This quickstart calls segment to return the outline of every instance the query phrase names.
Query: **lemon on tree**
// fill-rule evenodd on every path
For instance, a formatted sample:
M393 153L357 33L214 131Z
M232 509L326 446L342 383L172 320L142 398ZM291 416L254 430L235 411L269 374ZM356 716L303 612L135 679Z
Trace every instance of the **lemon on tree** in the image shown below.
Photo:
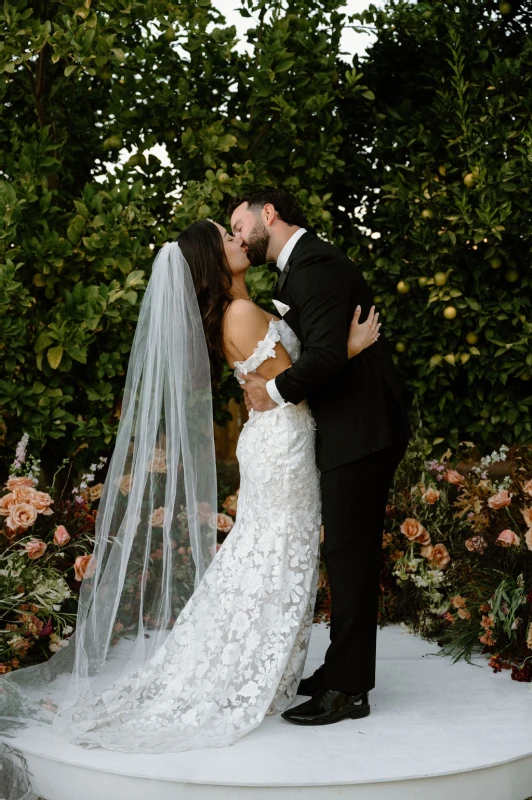
M434 276L434 282L436 286L441 287L445 285L447 281L447 277L445 273L441 272L437 272Z
M463 180L464 185L468 188L472 188L475 186L476 182L475 176L470 172L471 173L467 173Z
M510 14L512 10L512 5L508 2L501 2L499 5L499 9L501 14L505 15Z
M446 320L452 320L456 318L457 314L457 309L453 306L448 306L444 309L443 314Z
M479 338L477 334L473 332L469 332L466 336L466 340L469 345L474 345L478 343Z
M505 276L506 280L511 283L513 283L519 280L519 273L517 269L513 268L506 270Z
M402 341L398 341L395 346L396 351L399 353L404 353L406 350L406 343Z
M499 269L502 265L502 259L498 256L496 256L491 259L489 263L490 263L491 268L495 269Z
M404 294L408 293L410 290L410 285L406 282L402 280L400 281L399 281L396 288L399 293Z
M421 217L424 219L433 219L434 217L434 212L429 208L425 209L421 212Z
M418 285L422 288L426 286L428 282L428 278L425 276L420 276L418 279Z

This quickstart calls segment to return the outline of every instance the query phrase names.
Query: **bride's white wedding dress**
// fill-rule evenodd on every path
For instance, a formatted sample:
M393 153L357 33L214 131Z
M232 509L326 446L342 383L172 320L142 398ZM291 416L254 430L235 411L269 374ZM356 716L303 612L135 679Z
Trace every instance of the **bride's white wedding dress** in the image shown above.
M310 635L317 584L320 519L319 483L314 450L315 424L305 402L260 413L252 410L239 438L237 454L242 474L236 523L167 637L166 641L143 667L118 680L88 707L74 715L64 736L75 743L127 752L152 753L229 745L258 726L266 714L283 711L292 703L303 670ZM266 337L247 360L236 365L240 373L252 372L274 354L275 343L280 340L294 362L301 350L296 336L283 320L271 320Z

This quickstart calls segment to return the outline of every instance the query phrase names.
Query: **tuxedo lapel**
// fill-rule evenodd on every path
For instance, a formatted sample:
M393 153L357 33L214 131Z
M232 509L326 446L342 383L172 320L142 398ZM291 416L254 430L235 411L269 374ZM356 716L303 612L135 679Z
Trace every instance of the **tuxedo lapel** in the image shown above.
M307 241L316 238L315 234L311 233L310 231L306 231L297 242L284 268L281 273L275 289L274 295L276 299L280 299L280 294L289 274L292 263L298 252L301 245Z

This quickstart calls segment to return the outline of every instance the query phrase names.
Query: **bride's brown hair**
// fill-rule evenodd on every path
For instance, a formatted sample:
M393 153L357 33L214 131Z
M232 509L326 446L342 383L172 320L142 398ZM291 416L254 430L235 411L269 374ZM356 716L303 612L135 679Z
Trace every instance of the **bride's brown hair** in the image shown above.
M177 237L177 241L190 268L203 324L211 366L213 381L217 383L221 379L225 358L223 343L222 325L225 313L232 300L230 292L232 284L232 274L225 255L222 236L215 224L207 220L198 220L189 226Z

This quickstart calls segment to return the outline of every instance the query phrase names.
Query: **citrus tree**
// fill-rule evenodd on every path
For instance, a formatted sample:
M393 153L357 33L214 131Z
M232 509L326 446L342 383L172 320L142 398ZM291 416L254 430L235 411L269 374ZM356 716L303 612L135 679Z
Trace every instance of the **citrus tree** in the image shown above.
M397 365L407 381L430 439L442 448L468 438L485 445L531 441L532 427L532 243L530 186L532 177L532 16L527 3L435 0L429 3L388 2L383 9L371 7L356 19L373 27L377 36L364 64L365 81L376 97L371 109L363 114L345 101L341 107L344 129L343 159L357 168L334 190L334 204L345 208L335 216L336 227L351 255L361 263L376 292L376 300L384 318L384 330L393 343ZM363 207L365 235L361 240L354 210Z

